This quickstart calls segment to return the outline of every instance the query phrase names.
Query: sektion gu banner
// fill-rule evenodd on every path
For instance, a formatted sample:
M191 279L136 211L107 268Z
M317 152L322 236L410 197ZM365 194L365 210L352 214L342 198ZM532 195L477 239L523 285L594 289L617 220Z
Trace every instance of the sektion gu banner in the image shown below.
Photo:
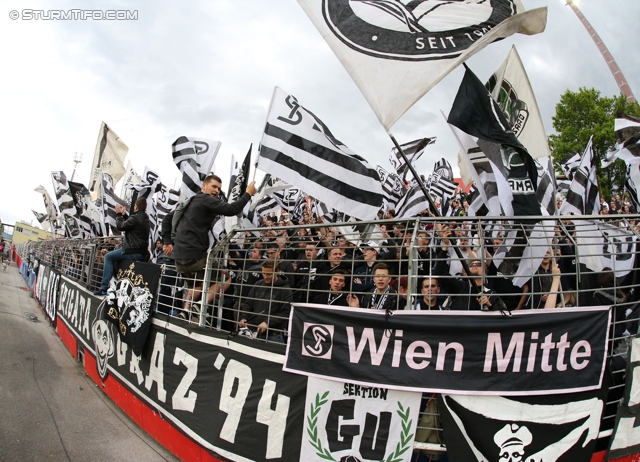
M307 385L307 394L305 426L303 434L300 461L310 462L319 460L352 461L410 461L412 454L412 449L420 410L421 394L373 387L367 387L313 378L309 378Z
M609 307L517 311L508 319L498 312L406 311L387 313L383 311L304 304L293 304L289 327L290 334L284 371L365 385L413 391L507 396L552 394L600 389L604 372L610 316Z
M115 277L111 279L105 300L106 305L105 318L115 324L119 332L123 342L131 346L136 355L140 355L147 337L151 320L152 308L157 301L158 286L162 271L160 266L153 264L139 262L121 261L116 268Z

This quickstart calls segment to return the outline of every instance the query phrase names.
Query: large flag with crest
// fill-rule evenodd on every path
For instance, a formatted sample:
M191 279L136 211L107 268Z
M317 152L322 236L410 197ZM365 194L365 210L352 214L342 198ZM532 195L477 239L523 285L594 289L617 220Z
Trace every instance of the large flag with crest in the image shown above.
M520 0L464 1L429 1L383 0L358 1L352 0L297 0L303 9L356 83L384 127L388 130L400 116L450 72L493 41L518 33L532 35L543 31L546 24L546 7L525 12Z
M295 97L276 87L273 94L264 134L262 139L258 164L260 169L294 185L328 206L363 220L371 220L375 218L383 200L383 193L378 174L363 158L355 154L346 146L333 136L328 127L312 113L300 105Z
M89 190L95 191L96 185L100 186L101 174L103 173L111 176L114 185L121 179L125 172L124 161L129 149L127 146L118 136L106 123L102 122L93 158L91 176L89 184Z
M210 140L199 138L180 136L172 145L173 160L177 167L182 173L182 180L181 193L186 197L191 197L197 194L201 189L202 184L206 176L212 172L214 162L221 145L219 141Z
M487 86L493 97L497 101L505 116L511 129L520 142L526 147L533 159L551 156L543 123L534 93L520 57L514 45L505 60L487 82Z

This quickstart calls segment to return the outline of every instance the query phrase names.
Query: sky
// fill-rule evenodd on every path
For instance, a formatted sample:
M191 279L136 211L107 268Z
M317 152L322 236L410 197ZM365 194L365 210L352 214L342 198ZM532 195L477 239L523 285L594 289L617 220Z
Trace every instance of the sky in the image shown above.
M4 0L0 5L0 59L3 64L0 89L0 129L3 141L0 189L0 220L10 224L20 220L37 224L31 210L45 212L42 197L33 189L41 184L52 193L51 171L63 170L71 179L76 154L83 155L73 179L87 185L101 121L106 122L129 147L128 159L140 174L147 166L157 172L168 187L179 187L179 173L171 158L171 144L180 136L194 136L222 141L214 169L224 180L228 179L231 154L242 158L252 142L255 148L260 141L275 85L296 96L300 104L315 113L345 145L371 163L392 170L388 158L393 144L353 81L295 0L219 0L181 2ZM602 96L613 97L620 92L600 53L573 11L561 0L521 0L526 10L548 6L548 20L545 32L532 36L516 35L488 46L466 62L483 82L495 71L515 43L535 92L547 134L553 134L552 118L561 95L567 90L576 91L581 87L596 88ZM424 137L438 138L416 165L418 173L429 174L435 161L445 156L457 173L457 143L439 111L449 112L464 72L458 67L402 116L391 131L401 143ZM636 96L640 96L640 67L634 37L640 10L638 0L579 0L578 5L612 53ZM24 10L80 10L127 10L137 13L137 20L106 21L94 20L24 20ZM20 12L18 19L11 19L14 10Z

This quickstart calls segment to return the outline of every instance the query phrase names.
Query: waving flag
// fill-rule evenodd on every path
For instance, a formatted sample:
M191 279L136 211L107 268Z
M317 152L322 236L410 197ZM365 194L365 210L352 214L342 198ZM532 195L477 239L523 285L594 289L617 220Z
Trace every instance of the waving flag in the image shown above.
M32 210L33 213L37 220L40 224L43 230L48 231L51 229L51 224L49 220L49 218L47 214L40 213L35 211L36 210Z
M115 205L118 204L126 208L128 204L117 196L114 191L111 177L106 174L102 174L101 200L102 212L104 218L104 222L110 229L112 234L121 234L117 231L116 218Z
M515 46L512 47L508 55L501 65L491 77L487 83L487 87L505 115L511 129L520 142L525 146L533 158L549 157L551 155L543 123L534 93L523 65Z
M389 173L380 166L375 167L380 179L384 196L383 200L385 204L385 209L395 208L397 204L402 198L406 191L406 187L397 175L392 173Z
M258 167L264 171L292 184L334 209L353 215L362 220L373 220L382 204L383 194L378 174L362 157L358 156L333 136L328 127L312 113L300 105L295 97L276 87L272 99L264 134L262 139Z
M600 212L600 206L598 184L595 165L592 164L593 157L592 140L591 138L583 154L581 162L574 175L574 177L566 197L559 211L559 215L568 215L572 214L581 215L589 215L593 214L598 215Z
M424 153L429 145L434 144L437 138L433 137L434 138L424 138L400 145L409 162L413 165ZM409 170L405 161L399 150L395 147L393 147L389 159L391 164L401 178L406 182L406 177Z
M96 186L100 184L100 176L102 173L110 175L114 185L118 182L125 173L124 160L128 152L129 148L108 125L102 121L93 159L91 178L89 184L89 189L94 191Z
M173 161L182 173L182 181L181 192L186 197L191 197L197 194L201 189L202 183L205 178L211 171L221 143L217 141L191 137L181 136L172 144Z
M640 201L638 193L638 186L640 186L640 119L629 115L619 114L615 121L615 132L617 141L615 149L610 152L607 156L607 164L612 162L616 159L621 159L627 164L627 172L625 184L625 189L629 194L635 206L636 210L640 210ZM603 168L606 163L603 162Z
M45 206L46 214L48 218L50 224L50 228L51 232L55 233L55 224L58 219L58 210L56 204L52 201L50 196L47 190L41 185L35 188L35 191L42 194Z
M91 193L83 184L75 182L69 181L69 187L80 222L79 222L84 234L85 239L106 235L106 231L104 225L103 215L91 199Z
M53 184L59 211L65 225L65 237L75 239L82 239L84 234L81 228L76 209L66 176L61 170L57 172L52 172L52 180Z
M373 0L364 1L348 0L298 0L300 5L351 76L384 127L388 131L398 118L451 71L492 42L516 33L535 34L543 31L546 24L546 7L524 13L520 0L464 1L437 1Z

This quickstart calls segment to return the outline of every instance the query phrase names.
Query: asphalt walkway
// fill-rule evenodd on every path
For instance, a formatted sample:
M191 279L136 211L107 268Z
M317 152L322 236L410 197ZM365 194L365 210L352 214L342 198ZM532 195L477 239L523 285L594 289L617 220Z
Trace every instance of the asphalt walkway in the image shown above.
M28 295L25 282L14 265L4 272L0 264L0 461L136 461L134 462L178 460L131 420L102 392L86 374L81 363L74 359L48 322L34 299Z

